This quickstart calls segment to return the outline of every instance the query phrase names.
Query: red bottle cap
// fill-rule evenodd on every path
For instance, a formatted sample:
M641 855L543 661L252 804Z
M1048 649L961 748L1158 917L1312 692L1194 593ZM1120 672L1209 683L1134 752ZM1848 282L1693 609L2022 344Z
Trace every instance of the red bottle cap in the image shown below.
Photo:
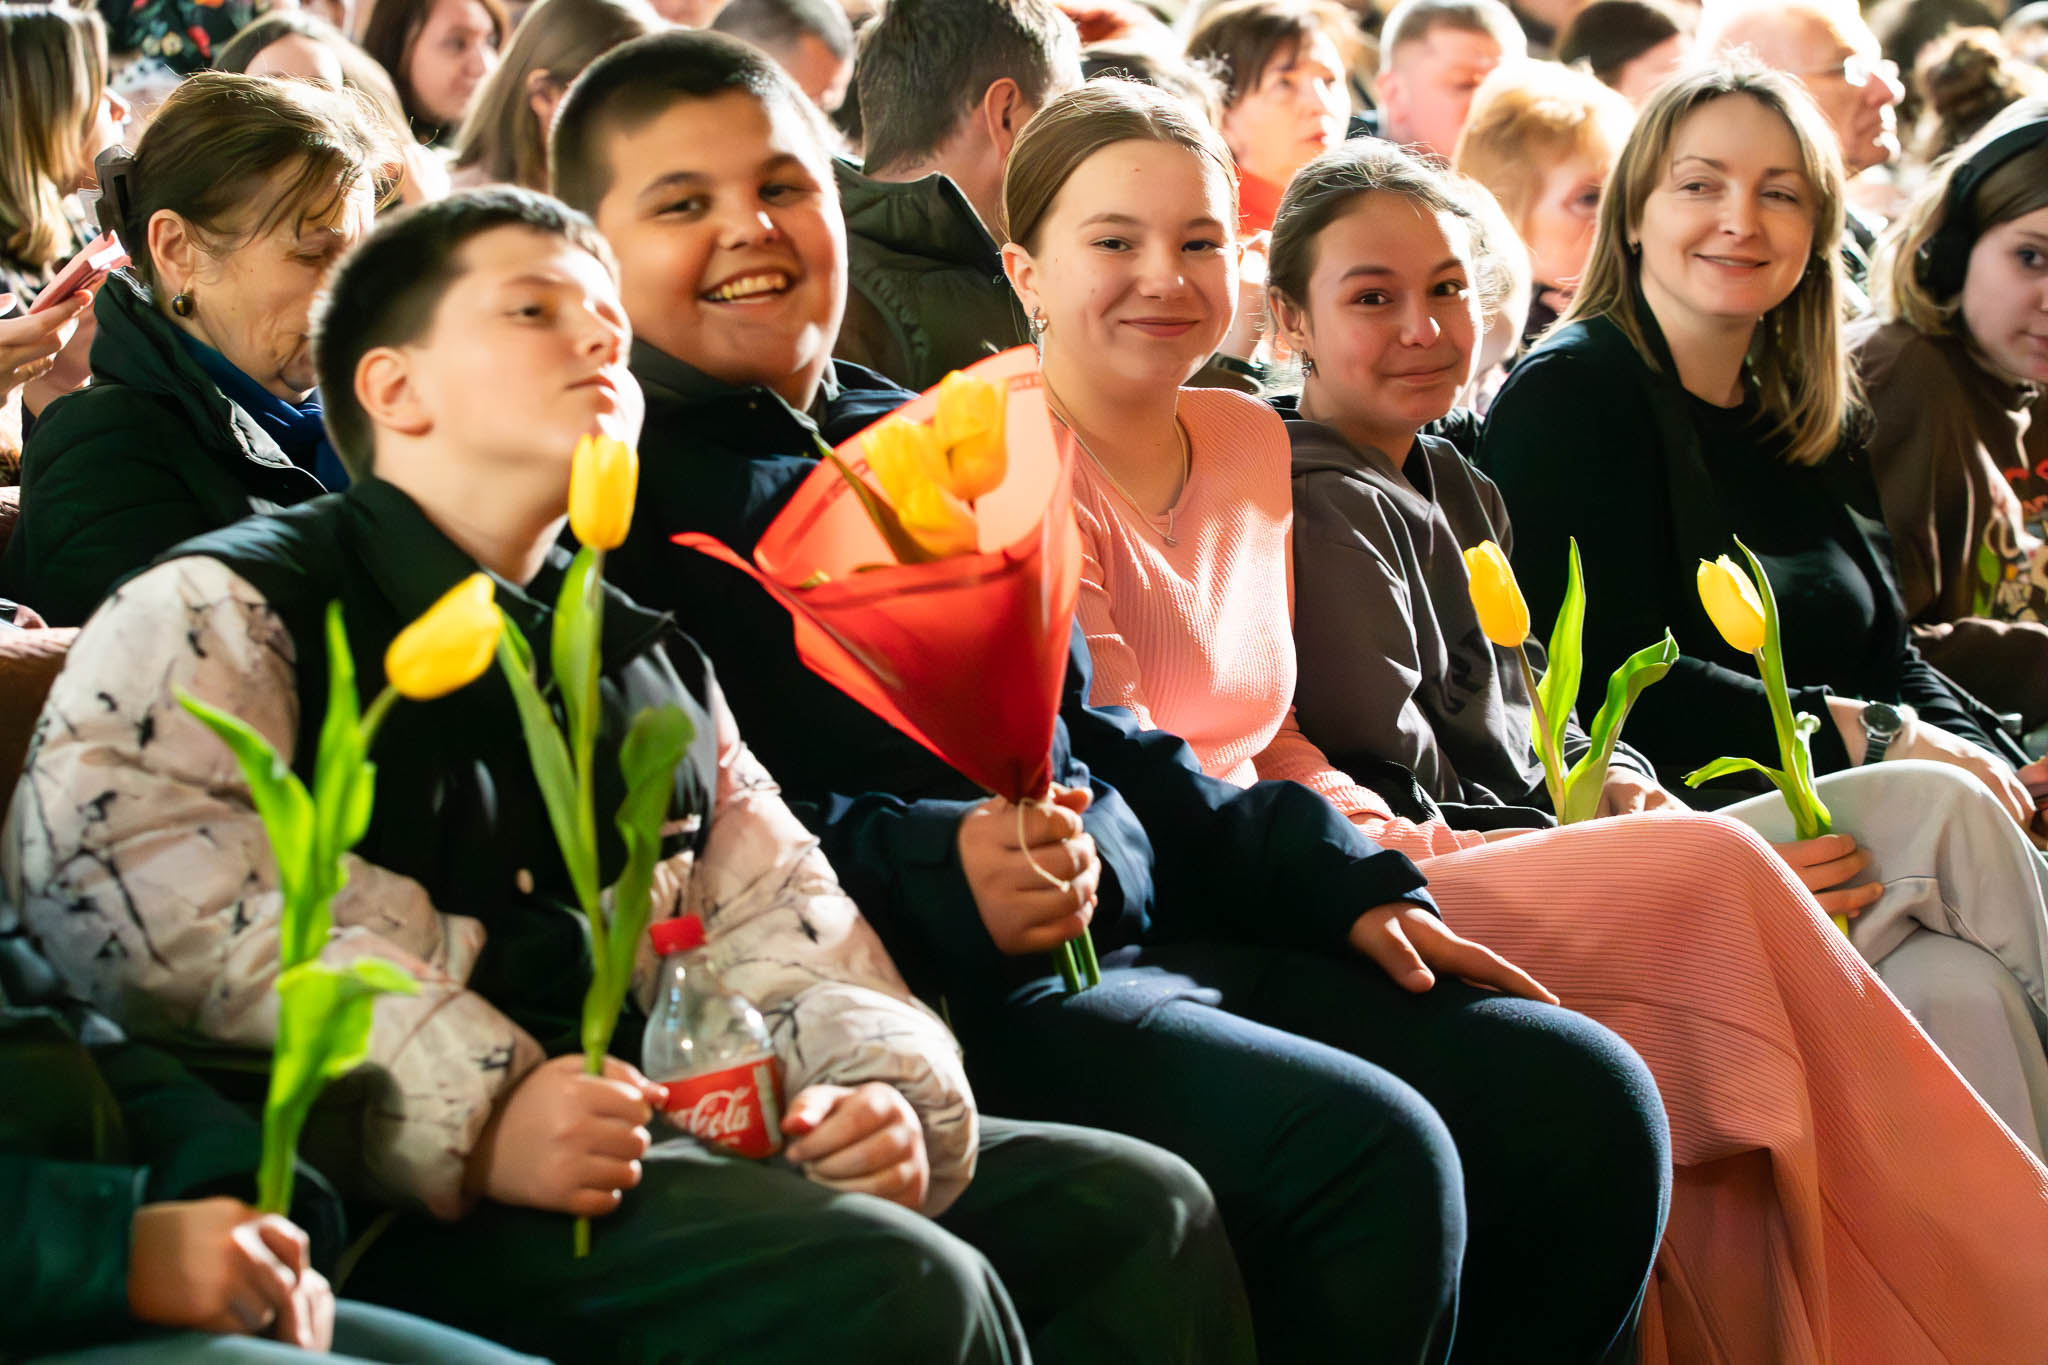
M703 946L706 938L703 923L698 915L687 914L654 924L649 931L653 946L658 954L665 957L680 952L689 951Z

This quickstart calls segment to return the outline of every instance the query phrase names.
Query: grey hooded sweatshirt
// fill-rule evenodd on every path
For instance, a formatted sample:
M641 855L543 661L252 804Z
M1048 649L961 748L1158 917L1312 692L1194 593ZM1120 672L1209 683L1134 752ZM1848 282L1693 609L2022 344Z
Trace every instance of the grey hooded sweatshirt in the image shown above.
M1294 495L1295 630L1299 660L1297 714L1302 731L1341 769L1355 773L1393 765L1408 769L1431 800L1444 805L1550 807L1533 744L1529 696L1512 653L1486 640L1469 596L1463 551L1490 539L1512 554L1512 534L1503 500L1492 482L1442 437L1422 433L1399 463L1377 449L1355 446L1330 426L1289 415ZM1575 718L1568 723L1566 759L1573 762L1590 744ZM1646 773L1648 764L1619 747L1614 761ZM1532 669L1543 669L1541 647L1527 644Z

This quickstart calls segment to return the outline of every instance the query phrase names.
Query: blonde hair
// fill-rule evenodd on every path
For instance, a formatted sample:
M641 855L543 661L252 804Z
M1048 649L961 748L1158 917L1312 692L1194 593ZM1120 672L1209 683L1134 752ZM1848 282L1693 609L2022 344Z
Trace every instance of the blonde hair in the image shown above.
M1800 167L1815 196L1810 259L1790 294L1764 314L1754 332L1747 363L1762 409L1786 443L1786 458L1798 464L1821 463L1838 445L1858 402L1856 383L1842 339L1842 267L1836 250L1845 226L1842 165L1837 140L1795 78L1741 60L1706 66L1674 78L1651 95L1620 155L1601 202L1594 243L1580 288L1558 325L1586 318L1604 318L1622 331L1653 370L1658 363L1637 314L1641 261L1630 245L1653 187L1667 172L1678 126L1696 111L1722 98L1747 97L1779 116L1798 144Z
M91 170L89 140L104 95L107 46L104 25L97 14L60 5L0 5L0 253L39 270L64 253L68 232L62 201L75 182Z
M1081 164L1102 148L1125 141L1150 141L1179 146L1209 160L1227 187L1230 201L1227 228L1234 231L1237 217L1237 183L1232 157L1215 129L1185 102L1151 86L1127 79L1097 78L1054 98L1028 123L1012 148L1003 183L1003 207L1008 239L1033 250L1036 232L1064 184Z
M1626 140L1636 114L1626 99L1591 75L1549 61L1507 63L1491 73L1477 91L1453 157L1453 168L1489 189L1519 233L1525 235L1547 172L1575 158L1608 165Z
M1873 305L1886 321L1902 321L1929 337L1951 335L1959 313L1959 295L1939 297L1920 279L1917 265L1921 251L1948 221L1950 188L1960 168L1989 143L2022 124L2048 118L2048 98L2035 97L2011 104L1972 138L1936 164L1909 205L1882 238L1873 261L1871 292ZM2009 157L1978 183L1971 195L1969 208L1979 237L1990 229L2048 206L2048 142Z
M542 0L522 19L504 56L477 93L456 137L456 167L478 166L491 181L545 190L548 184L547 135L533 107L528 86L529 75L538 71L565 90L593 61L618 45L669 26L644 0Z

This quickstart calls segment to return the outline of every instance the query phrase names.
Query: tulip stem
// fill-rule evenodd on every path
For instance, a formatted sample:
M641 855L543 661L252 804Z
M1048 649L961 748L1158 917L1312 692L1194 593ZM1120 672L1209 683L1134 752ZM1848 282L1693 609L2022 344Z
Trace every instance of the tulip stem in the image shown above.
M1562 824L1566 818L1566 797L1561 757L1552 744L1553 731L1524 647L1518 646L1515 652L1530 699L1535 721L1535 745L1544 770L1546 787L1553 804L1553 813Z
M380 727L399 695L394 687L387 684L363 713L360 723L361 746L365 754L369 750Z
M1100 984L1100 968L1088 929L1084 926L1079 935L1060 944L1054 954L1067 993L1072 994ZM1041 802L1016 802L1018 845L1027 863L1039 877L1062 892L1072 890L1072 880L1059 877L1038 862L1032 853L1026 834L1025 814L1028 808Z

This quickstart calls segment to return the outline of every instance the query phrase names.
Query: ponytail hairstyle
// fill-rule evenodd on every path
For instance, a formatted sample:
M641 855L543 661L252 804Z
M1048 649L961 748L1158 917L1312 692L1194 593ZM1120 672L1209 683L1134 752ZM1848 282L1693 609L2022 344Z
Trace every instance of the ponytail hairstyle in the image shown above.
M1845 228L1844 180L1838 140L1796 79L1740 58L1707 65L1674 77L1650 96L1622 150L1601 201L1594 242L1579 290L1558 324L1602 317L1618 328L1653 369L1658 364L1638 316L1641 258L1628 244L1639 229L1650 192L1667 174L1677 127L1695 111L1723 98L1746 97L1779 116L1799 147L1800 167L1815 197L1810 259L1790 294L1763 316L1756 328L1745 369L1758 390L1760 404L1792 463L1819 464L1837 448L1859 406L1858 390L1842 335L1843 285L1838 246Z
M313 82L201 71L185 79L161 105L132 155L118 147L99 157L101 227L116 230L130 251L132 274L153 290L157 276L149 248L148 224L156 213L166 210L180 215L212 256L226 256L286 221L317 217L361 184L372 184L381 200L394 180L399 157L376 110L358 96Z

